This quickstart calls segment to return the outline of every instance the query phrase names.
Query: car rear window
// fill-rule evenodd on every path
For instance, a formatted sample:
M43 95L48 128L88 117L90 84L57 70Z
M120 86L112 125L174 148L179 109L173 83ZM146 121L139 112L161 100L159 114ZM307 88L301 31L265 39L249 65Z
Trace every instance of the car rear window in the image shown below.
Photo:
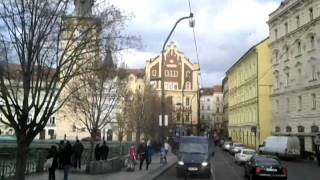
M280 165L280 162L278 160L270 158L257 158L256 161L256 165L260 166L264 165L268 166L275 165Z

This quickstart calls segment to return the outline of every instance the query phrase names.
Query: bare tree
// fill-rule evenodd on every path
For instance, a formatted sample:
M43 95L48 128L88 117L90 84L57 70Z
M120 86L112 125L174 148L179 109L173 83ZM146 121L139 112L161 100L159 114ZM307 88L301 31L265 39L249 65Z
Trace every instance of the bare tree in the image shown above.
M94 68L95 70L90 73L87 73L79 76L78 80L73 82L69 84L69 90L73 93L66 104L73 113L76 119L80 121L83 126L87 129L90 134L90 140L91 144L89 161L93 159L93 153L94 145L100 130L103 128L113 120L114 116L112 116L115 109L118 105L122 93L121 92L124 88L124 84L122 80L123 75L120 74L124 71L113 69L110 67L103 66L98 68Z
M30 145L33 140L45 127L50 117L59 110L74 92L69 91L65 91L66 86L78 76L91 71L88 67L98 59L102 59L105 54L105 49L120 49L119 45L124 44L128 38L120 35L123 23L126 18L121 14L119 10L112 6L108 6L104 10L100 10L97 17L79 17L69 16L70 8L73 1L65 0L23 0L19 1L15 0L4 0L0 2L0 15L1 19L0 38L0 48L2 52L0 59L0 97L1 101L0 110L4 117L0 122L14 129L17 140L16 172L15 179L20 180L25 179L25 173L27 157Z

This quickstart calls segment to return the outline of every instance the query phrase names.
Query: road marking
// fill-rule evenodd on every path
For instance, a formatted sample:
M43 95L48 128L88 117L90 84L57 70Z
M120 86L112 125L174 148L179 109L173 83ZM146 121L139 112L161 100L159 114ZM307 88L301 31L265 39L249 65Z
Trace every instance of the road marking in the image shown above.
M233 173L234 173L239 180L243 180L242 179L238 173L236 171L230 164L223 156L224 155L221 156L223 160L223 163L229 166L229 168L231 168Z

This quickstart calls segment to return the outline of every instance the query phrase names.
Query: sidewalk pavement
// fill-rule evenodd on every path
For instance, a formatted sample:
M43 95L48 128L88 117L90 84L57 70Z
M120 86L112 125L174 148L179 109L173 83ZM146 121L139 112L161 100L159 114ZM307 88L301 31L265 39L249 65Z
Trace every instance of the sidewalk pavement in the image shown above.
M176 156L170 152L169 152L167 157L167 161L169 161L165 164L161 164L160 161L160 154L158 153L153 155L151 165L150 163L148 172L145 168L146 168L145 161L142 170L139 170L139 161L135 168L135 172L127 172L125 168L124 168L120 171L112 173L96 175L91 175L77 172L70 170L68 180L85 180L89 179L94 180L102 180L106 179L119 180L127 179L134 180L151 180L156 178L166 171L168 169L175 164L176 160ZM45 173L37 174L27 176L25 180L44 180L48 179L48 172ZM63 179L63 170L57 170L56 173L56 179Z

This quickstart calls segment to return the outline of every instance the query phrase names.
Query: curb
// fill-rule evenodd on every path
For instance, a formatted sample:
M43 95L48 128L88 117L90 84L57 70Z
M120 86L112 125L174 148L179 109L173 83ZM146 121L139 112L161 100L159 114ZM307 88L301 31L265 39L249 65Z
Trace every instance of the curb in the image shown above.
M154 180L163 174L169 169L173 166L175 165L176 161L176 157L174 157L171 162L168 162L167 164L156 169L142 177L137 180Z

